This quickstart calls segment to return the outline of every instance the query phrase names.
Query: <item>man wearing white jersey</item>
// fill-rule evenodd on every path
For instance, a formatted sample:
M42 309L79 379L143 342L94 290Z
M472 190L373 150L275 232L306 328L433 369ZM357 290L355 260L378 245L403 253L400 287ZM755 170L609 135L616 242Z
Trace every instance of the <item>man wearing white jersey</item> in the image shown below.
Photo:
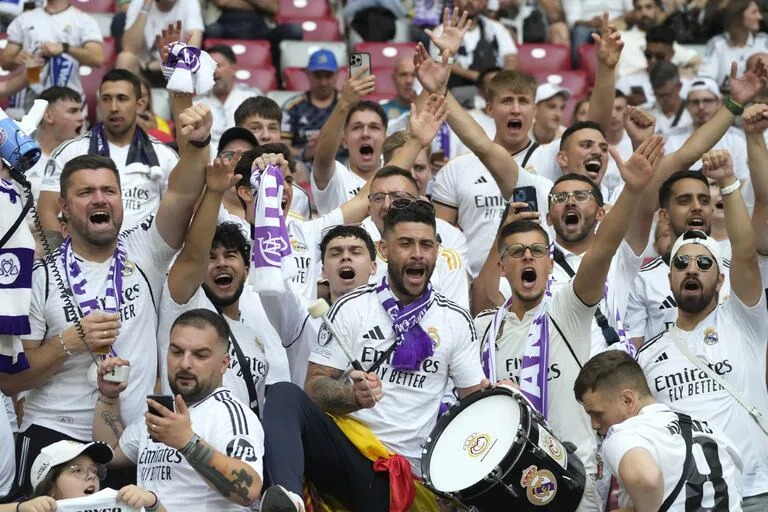
M136 115L138 104L147 100L141 97L141 86L137 77L126 70L111 70L103 78L99 89L98 108L102 122L94 125L91 131L63 143L51 155L41 187L38 210L43 227L48 231L59 231L59 186L60 176L66 163L77 156L86 154L108 156L115 162L120 173L123 207L125 214L125 228L130 228L140 224L146 217L157 211L171 171L178 162L178 155L171 149L145 133L136 123Z
M325 215L356 195L369 178L381 165L381 152L386 133L388 121L386 114L379 104L362 99L374 91L375 75L363 76L364 70L358 70L355 74L345 80L340 97L329 117L319 132L310 179L313 197L319 214ZM339 146L345 147L349 152L349 159L346 166L334 159Z
M433 209L430 203L419 201L399 209L389 209L380 248L387 262L388 272L381 282L356 289L337 300L328 315L354 356L368 372L353 370L345 354L327 328L321 328L311 356L305 388L307 395L291 384L279 383L270 388L264 417L266 466L274 485L265 492L262 511L305 510L300 496L304 477L352 510L390 511L389 471L374 471L372 461L367 459L324 411L358 420L382 443L400 459L399 467L418 476L421 446L435 424L442 395L450 375L461 397L479 389L484 380L477 356L475 332L467 312L432 289L429 279L437 260L437 243Z
M92 420L94 438L109 444L115 452L110 467L129 467L135 465L138 486L156 494L169 512L195 511L206 512L247 511L260 496L263 478L263 449L264 435L258 416L221 384L229 364L229 331L226 320L209 309L194 309L181 314L172 325L167 363L168 382L174 395L173 407L169 409L154 400L141 396L148 409L143 418L131 422L123 421L121 414L121 401L127 397L126 384L105 381L104 376L115 368L135 363L121 358L110 358L101 363L98 376L99 396Z
M674 412L668 405L657 402L651 393L642 370L628 353L610 350L593 357L582 368L574 384L575 396L590 417L592 426L604 439L601 448L602 457L610 473L619 483L618 504L625 510L640 512L707 510L729 512L741 512L742 486L742 462L736 448L720 429L714 426L711 416L692 418L686 414Z
M766 343L768 339L768 313L757 260L754 236L745 204L727 151L717 150L704 155L702 173L716 181L721 190L732 251L729 299L719 303L724 281L722 252L716 241L697 230L688 231L679 237L672 248L669 283L679 309L675 323L669 330L646 342L638 353L638 361L642 367L654 398L682 412L704 418L725 432L737 447L744 464L744 510L750 512L768 509L768 437L745 407L756 409L764 414L768 409L768 394L765 387L766 359ZM738 400L713 377L714 372L742 397Z
M544 416L559 438L569 441L577 446L576 454L583 462L588 475L588 482L579 511L602 511L602 502L595 483L602 478L602 468L596 457L597 442L587 417L569 393L582 362L590 358L591 346L591 326L595 311L604 295L604 288L612 260L622 242L633 219L634 210L650 182L663 154L663 140L656 136L647 140L625 164L612 149L626 185L615 205L603 220L573 279L555 292L549 284L554 262L549 256L549 237L541 226L529 220L514 221L502 228L498 238L499 265L512 290L512 296L500 308L480 314L475 320L475 327L483 340L481 356L486 374L490 380L509 378L519 382L521 390Z
M381 241L385 218L390 209L406 206L418 199L418 186L409 171L396 166L387 165L377 171L371 181L369 199L369 216L361 223L376 244ZM456 239L454 232L459 230L444 221L436 219L437 232L440 243L435 271L431 277L431 282L435 290L466 309L469 309L469 286L467 272L459 251L451 248L451 239ZM378 282L386 274L387 263L377 251L377 269L370 282ZM442 246L443 234L445 234L449 244Z
M103 354L111 351L132 360L134 365L122 411L125 419L136 420L144 410L143 396L153 391L157 375L157 304L168 264L181 245L196 202L202 190L211 122L210 112L205 106L195 105L180 114L177 123L189 137L188 147L169 180L168 191L160 203L156 216L150 216L136 228L120 233L123 217L119 171L111 159L101 156L79 156L67 162L61 174L60 205L67 219L68 236L60 248L35 266L32 279L31 333L24 341L25 352L31 368L13 375L7 391L11 393L27 390L24 417L17 443L22 488L28 489L28 466L43 446L62 439L90 441L96 373L91 351Z

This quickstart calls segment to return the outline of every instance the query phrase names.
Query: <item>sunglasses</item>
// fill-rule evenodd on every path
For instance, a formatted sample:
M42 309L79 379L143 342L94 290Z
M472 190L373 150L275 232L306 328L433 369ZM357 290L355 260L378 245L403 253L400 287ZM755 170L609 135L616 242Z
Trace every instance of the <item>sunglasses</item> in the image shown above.
M676 255L672 261L673 266L680 271L687 269L690 264L691 260L695 260L697 268L704 272L709 271L715 263L713 258L705 255L701 255L694 257L686 255Z
M530 245L518 244L512 244L504 248L501 254L501 258L503 259L504 255L508 254L515 259L519 259L523 257L528 249L534 258L541 258L548 254L550 248L545 244L535 243Z
M413 208L420 209L430 214L434 214L435 210L434 205L430 202L419 199L416 199L411 196L404 198L397 198L392 200L390 204L390 209L400 209Z
M577 190L570 192L552 192L549 196L550 202L555 205L560 205L566 203L572 196L577 203L586 203L592 195L592 190Z

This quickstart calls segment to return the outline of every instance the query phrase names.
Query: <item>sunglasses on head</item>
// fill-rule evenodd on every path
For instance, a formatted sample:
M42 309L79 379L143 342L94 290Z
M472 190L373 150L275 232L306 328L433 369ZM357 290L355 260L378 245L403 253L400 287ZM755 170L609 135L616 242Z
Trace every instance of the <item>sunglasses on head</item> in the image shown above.
M390 204L390 209L400 209L413 208L420 209L434 215L435 212L434 205L430 202L419 199L415 199L411 197L404 197L393 199Z
M695 260L697 268L704 272L709 271L715 263L712 257L704 255L700 255L695 257L687 255L676 255L672 261L673 266L678 270L686 270L690 264L691 260Z

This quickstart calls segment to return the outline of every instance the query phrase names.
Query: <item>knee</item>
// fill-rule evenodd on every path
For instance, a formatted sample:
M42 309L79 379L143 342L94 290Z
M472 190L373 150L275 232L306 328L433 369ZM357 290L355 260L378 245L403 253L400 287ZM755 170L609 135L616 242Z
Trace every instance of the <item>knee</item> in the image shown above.
M291 382L284 381L272 384L268 386L265 397L265 414L269 409L270 405L299 404L306 396L302 389Z

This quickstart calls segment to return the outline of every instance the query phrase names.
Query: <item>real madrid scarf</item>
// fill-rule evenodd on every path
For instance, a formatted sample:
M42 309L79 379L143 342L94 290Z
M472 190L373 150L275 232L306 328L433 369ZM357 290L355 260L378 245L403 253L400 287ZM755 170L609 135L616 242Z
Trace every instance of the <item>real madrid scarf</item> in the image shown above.
M163 173L159 166L159 162L151 141L146 133L138 126L136 126L134 135L129 149L126 166L137 162L149 166L152 178L156 178L158 173L161 178ZM104 128L103 123L96 123L92 128L90 135L90 142L88 154L93 155L110 156L109 145Z

